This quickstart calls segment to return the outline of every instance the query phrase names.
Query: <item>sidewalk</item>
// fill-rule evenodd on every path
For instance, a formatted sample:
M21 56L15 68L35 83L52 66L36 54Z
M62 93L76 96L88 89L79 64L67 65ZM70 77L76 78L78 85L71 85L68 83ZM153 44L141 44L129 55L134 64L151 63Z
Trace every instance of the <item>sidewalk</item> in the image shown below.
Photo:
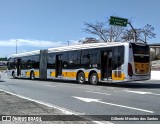
M152 70L151 73L151 80L160 80L160 71L159 70L155 71L157 70Z
M25 99L20 98L16 96L12 95L0 90L0 123L3 124L42 124L81 124L93 124L93 122L85 119L81 117L74 115L63 115L65 114L61 111L54 108L45 106ZM61 121L64 120L68 120L68 116L69 118L70 119L74 121ZM56 121L47 121L50 119L54 120ZM84 121L79 121L79 120L83 120ZM61 115L59 116L56 115ZM53 117L51 118L48 117ZM11 121L8 120L13 120ZM59 119L60 117L60 121ZM76 120L77 118L77 122ZM44 120L46 121L43 121Z

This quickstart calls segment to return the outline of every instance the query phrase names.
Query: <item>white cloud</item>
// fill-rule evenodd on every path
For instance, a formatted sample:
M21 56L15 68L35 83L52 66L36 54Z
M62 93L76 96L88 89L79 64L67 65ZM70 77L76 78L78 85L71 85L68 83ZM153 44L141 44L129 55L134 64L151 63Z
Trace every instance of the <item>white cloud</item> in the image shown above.
M0 40L0 46L9 47L14 47L16 46L16 42L17 42L17 46L24 46L28 47L26 46L35 47L41 47L39 48L46 47L44 48L49 47L47 48L62 46L67 46L68 44L67 40L66 42L56 41L57 42L53 41L49 41L39 40L34 40L18 39L11 39L9 40ZM78 44L78 39L77 41L73 40L70 40L69 42L69 46L70 45Z
M0 44L0 46L3 46L8 47L6 46L11 47L12 47L16 46L16 42L17 42L17 46L24 46L28 47L26 46L37 47L52 47L53 45L53 48L55 44L55 46L59 45L59 42L49 41L45 41L33 40L19 39L12 39L8 40L4 40L2 41L1 39Z
M16 50L18 54L19 53L26 52L36 50L45 49L57 47L63 46L67 46L68 44L68 42L67 41L63 42L59 41L50 41L40 40L36 40L20 39L11 39L9 40L0 40L0 57L9 56L12 54L15 54L16 52ZM70 40L69 43L69 45L72 45L79 44L78 40ZM16 41L17 43L17 50L16 49Z

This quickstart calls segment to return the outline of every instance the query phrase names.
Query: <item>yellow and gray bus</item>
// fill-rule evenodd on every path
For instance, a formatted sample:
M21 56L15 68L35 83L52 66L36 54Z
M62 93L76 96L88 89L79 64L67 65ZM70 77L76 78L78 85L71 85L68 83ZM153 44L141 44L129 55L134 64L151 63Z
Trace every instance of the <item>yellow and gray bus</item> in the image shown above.
M82 84L88 81L92 84L95 85L100 82L124 82L129 81L146 80L150 79L150 52L148 44L141 43L135 42L137 43L127 42L112 42L110 43L97 43L68 46L55 48L51 48L44 50L40 50L23 53L15 54L11 56L8 60L8 75L14 78L28 78L33 79L37 78L42 79L57 79L72 80L76 80Z

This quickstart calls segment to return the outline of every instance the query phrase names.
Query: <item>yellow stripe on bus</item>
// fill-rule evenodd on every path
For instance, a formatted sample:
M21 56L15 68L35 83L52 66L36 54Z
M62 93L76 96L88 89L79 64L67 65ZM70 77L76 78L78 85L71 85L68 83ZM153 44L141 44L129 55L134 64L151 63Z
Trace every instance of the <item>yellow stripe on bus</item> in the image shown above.
M39 76L39 71L34 71L34 73L36 77ZM26 74L27 77L31 77L30 76L31 71L27 71Z
M62 71L62 76L65 78L76 78L77 74L77 72L68 72L64 71L63 73ZM55 77L56 74L55 71L52 71L50 75L50 76ZM85 74L85 78L89 78L89 72L88 72L83 73ZM98 73L98 77L100 80L101 76L101 73Z
M62 76L65 77L72 78L76 78L76 76L77 72L62 72Z
M125 75L126 74L122 73L119 75L115 75L115 73L112 73L112 80L124 80L125 79Z
M35 76L39 76L39 71L36 71L34 72Z
M55 72L53 72L55 71L51 72L50 76L55 77Z
M26 74L26 76L30 77L30 71L27 71Z

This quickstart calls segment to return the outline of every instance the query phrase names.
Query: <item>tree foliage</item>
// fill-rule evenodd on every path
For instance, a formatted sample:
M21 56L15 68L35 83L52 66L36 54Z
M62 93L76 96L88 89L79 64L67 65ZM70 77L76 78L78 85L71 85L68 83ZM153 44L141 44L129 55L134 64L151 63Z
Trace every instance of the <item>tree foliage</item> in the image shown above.
M150 51L150 55L151 61L160 60L160 53L157 53L157 55L154 51Z
M7 61L7 60L6 56L5 58L0 58L0 61Z
M129 41L134 39L134 33L132 29L125 28L120 26L117 26L109 25L108 21L106 22L98 22L94 24L85 22L85 24L84 22L85 27L84 31L88 33L92 34L99 37L100 40L104 42L112 42L125 41ZM137 29L135 29L136 33L136 40L139 41L147 42L148 39L155 38L156 34L154 32L154 27L150 26L152 25L147 24L147 25L141 28Z
M106 24L108 23L102 22L97 22L96 24L88 23L85 22L84 24L86 27L84 30L85 32L95 35L99 37L101 41L106 42L113 42L113 41L115 42L120 41L122 35L124 31L124 28L119 26L113 26Z
M150 39L155 38L156 34L155 32L154 34L154 27L152 27L152 26L148 24L142 28L141 31L144 36L144 40L146 43L148 37Z
M92 43L98 43L100 41L95 38L91 38L87 37L87 38L79 40L79 43L85 44Z

